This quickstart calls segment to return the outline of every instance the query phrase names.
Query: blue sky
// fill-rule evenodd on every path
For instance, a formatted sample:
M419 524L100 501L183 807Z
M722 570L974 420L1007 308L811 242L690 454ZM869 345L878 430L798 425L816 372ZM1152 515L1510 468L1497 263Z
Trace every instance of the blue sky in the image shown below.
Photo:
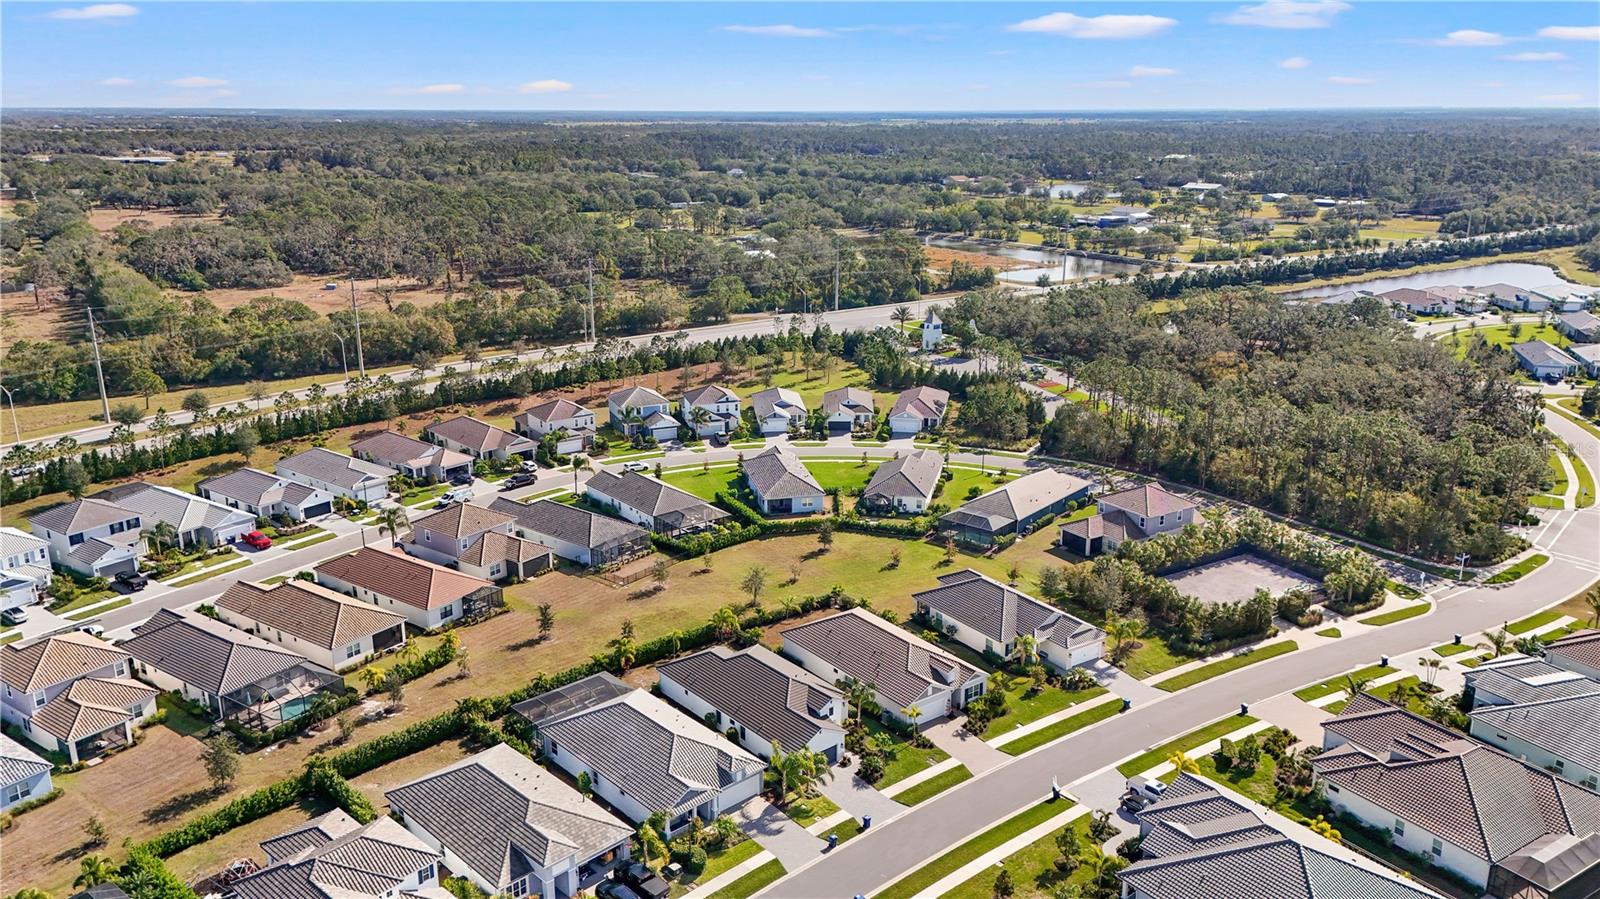
M1341 0L1269 0L1257 3L859 3L535 4L495 3L0 3L0 103L7 107L187 107L365 109L852 111L962 111L1424 106L1469 107L1596 106L1600 74L1600 4L1516 2L1345 2Z

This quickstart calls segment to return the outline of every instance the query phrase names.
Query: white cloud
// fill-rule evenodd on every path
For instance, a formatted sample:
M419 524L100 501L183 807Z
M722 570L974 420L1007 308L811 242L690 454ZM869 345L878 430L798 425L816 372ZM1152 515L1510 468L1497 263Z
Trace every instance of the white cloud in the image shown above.
M1365 77L1347 76L1329 76L1326 81L1331 84L1338 85L1352 86L1357 85L1369 85L1374 83L1374 79Z
M1567 104L1580 102L1584 99L1582 94L1574 93L1558 93L1554 94L1540 95L1537 99L1543 102Z
M1537 33L1539 37L1558 40L1600 41L1600 26L1549 26L1540 29Z
M430 95L436 95L462 93L466 90L465 85L458 83L439 83L419 87L414 90L414 93Z
M1554 51L1529 51L1502 55L1496 57L1502 61L1520 62L1554 62L1567 60L1566 54Z
M1278 64L1280 68L1291 70L1295 70L1304 69L1310 67L1311 61L1304 57L1296 56L1281 60Z
M722 26L722 30L735 33L784 38L824 38L834 36L834 32L821 28L796 26L792 24L776 24L772 25L730 25Z
M172 86L192 89L221 87L229 83L225 80L211 77L199 76L189 76L172 80L168 82Z
M1504 35L1498 33L1472 29L1463 29L1450 32L1444 38L1432 40L1425 42L1435 46L1456 47L1480 47L1499 46L1509 42Z
M1064 12L1056 12L1007 26L1006 30L1014 32L1041 33L1084 39L1130 39L1154 36L1165 32L1178 23L1175 19L1149 15L1122 15L1114 14L1086 17Z
M109 87L123 87L135 85L135 80L129 78L117 76L113 76L101 80L97 82L100 86Z
M131 17L137 15L139 11L137 7L123 3L102 3L79 7L70 7L53 10L48 14L50 18L61 20L84 21L106 20Z
M1260 4L1242 6L1220 20L1227 24L1291 30L1313 29L1329 27L1337 15L1351 8L1350 4L1339 0L1266 0Z
M556 79L543 79L521 84L518 88L518 92L535 94L558 93L569 91L574 87L571 83Z
M1104 80L1100 81L1082 82L1071 85L1076 88L1095 89L1124 89L1132 87L1132 82L1124 80Z
M1129 69L1128 76L1134 78L1164 77L1178 74L1178 70L1172 68L1140 65L1135 65Z

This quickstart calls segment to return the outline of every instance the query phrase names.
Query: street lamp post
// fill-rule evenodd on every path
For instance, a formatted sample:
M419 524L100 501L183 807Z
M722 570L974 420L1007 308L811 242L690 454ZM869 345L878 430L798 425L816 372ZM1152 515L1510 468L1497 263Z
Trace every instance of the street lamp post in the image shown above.
M335 332L334 335L339 342L341 349L341 358L345 381L348 383L349 379L348 368L348 361L344 336Z
M15 407L14 399L12 391L0 384L0 392L3 392L10 408L16 442L19 446L21 443L20 428Z
M1458 580L1464 579L1464 564L1470 557L1469 553L1463 552L1456 555L1455 559L1458 563Z

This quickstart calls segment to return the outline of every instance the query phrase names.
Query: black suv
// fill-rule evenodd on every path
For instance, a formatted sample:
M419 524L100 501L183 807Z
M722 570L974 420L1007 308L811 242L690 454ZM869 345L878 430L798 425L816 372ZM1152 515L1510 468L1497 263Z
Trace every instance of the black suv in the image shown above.
M620 880L634 889L647 899L667 899L670 893L670 887L663 879L644 864L637 862L633 862L617 869L617 875Z

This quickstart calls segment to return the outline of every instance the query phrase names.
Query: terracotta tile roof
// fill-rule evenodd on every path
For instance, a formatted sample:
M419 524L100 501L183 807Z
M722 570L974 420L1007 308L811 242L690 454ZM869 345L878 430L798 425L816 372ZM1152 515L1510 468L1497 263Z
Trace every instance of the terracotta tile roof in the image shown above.
M287 580L269 587L243 582L234 583L214 602L217 607L237 614L264 627L290 634L327 649L342 647L402 623L403 616L380 609L374 605L356 600L317 584L298 580Z
M419 559L387 547L365 547L353 553L326 561L313 568L318 575L326 575L420 609L432 609L462 598L481 588L492 586L489 581Z
M424 528L456 539L496 528L514 521L514 516L470 503L460 502L420 518L413 523L413 528Z
M489 532L483 534L457 557L460 562L480 567L498 561L508 561L519 565L542 557L547 559L551 556L550 550L541 544L511 535L497 532Z
M940 419L944 415L949 403L949 391L924 385L902 391L897 397L890 413L891 417L909 413L923 419Z
M30 693L43 690L130 658L130 654L96 637L79 631L55 635L24 645L9 644L0 649L0 680L19 692Z
M1561 661L1569 661L1593 670L1600 670L1600 630L1583 630L1546 644L1546 658L1562 668Z

